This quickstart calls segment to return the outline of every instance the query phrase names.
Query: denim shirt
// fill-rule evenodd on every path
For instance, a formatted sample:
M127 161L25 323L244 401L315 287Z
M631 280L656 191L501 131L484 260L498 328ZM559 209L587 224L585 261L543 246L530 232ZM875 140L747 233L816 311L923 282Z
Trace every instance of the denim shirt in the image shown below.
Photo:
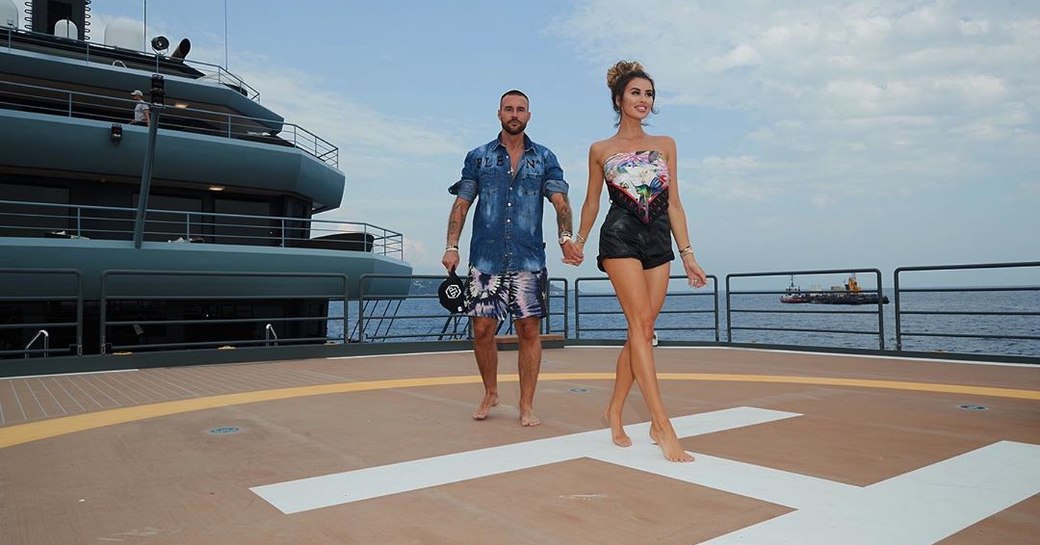
M511 162L506 149L498 138L469 152L466 157L460 180L448 188L450 193L470 202L476 201L470 249L470 265L486 274L502 274L508 272L539 271L545 268L545 246L542 230L543 205L554 192L567 195L568 185L563 178L563 172L555 155L547 148L534 142L524 135L524 154L518 163L518 170L514 177L510 175Z

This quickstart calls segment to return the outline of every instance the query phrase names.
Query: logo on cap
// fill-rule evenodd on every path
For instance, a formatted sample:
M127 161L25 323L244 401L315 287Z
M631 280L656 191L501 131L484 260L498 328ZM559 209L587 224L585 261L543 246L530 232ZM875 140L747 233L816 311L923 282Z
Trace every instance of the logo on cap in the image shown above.
M465 286L463 282L454 271L449 271L447 279L442 282L438 289L438 295L440 303L443 307L452 313L462 313L465 309L465 303L464 299L465 291Z

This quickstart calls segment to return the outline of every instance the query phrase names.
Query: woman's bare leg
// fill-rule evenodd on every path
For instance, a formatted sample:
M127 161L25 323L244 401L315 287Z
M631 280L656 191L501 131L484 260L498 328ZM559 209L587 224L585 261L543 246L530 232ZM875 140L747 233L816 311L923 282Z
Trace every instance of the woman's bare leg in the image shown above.
M651 343L654 314L650 298L650 287L647 281L648 276L655 278L663 274L666 283L669 270L667 264L644 273L638 260L629 258L602 260L628 322L628 339L629 359L634 380L638 383L651 417L651 436L657 441L667 460L681 462L692 461L693 457L683 450L664 408L657 379Z
M612 440L616 445L623 447L631 446L632 442L625 432L623 427L622 412L628 395L634 381L629 356L628 342L626 341L617 360L614 386L611 398L605 410L604 417L611 428Z
M616 362L616 376L612 396L604 415L611 428L613 442L619 446L626 447L632 444L631 440L624 431L622 414L624 406L634 381L630 358L629 345L627 340ZM663 275L656 269L643 272L647 284L652 312L652 323L655 322L663 306L668 284L668 274ZM667 270L668 266L662 266Z

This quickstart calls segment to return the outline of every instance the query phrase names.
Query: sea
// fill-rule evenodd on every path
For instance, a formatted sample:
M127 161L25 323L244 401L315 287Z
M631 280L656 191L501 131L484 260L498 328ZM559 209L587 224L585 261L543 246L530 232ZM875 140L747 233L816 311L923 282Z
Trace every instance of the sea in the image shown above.
M877 305L782 304L777 293L731 294L729 310L725 294L719 293L717 314L712 292L687 290L669 295L654 328L660 341L706 342L883 350L959 354L1040 357L1040 291L1033 289L1010 291L920 292L902 293L900 303L900 334L897 342L894 293L887 293L891 303L883 305L880 320ZM418 342L468 338L467 319L449 316L434 296L421 289L404 300L370 302L365 314L364 342ZM626 323L616 298L610 292L583 292L577 303L572 288L565 299L561 290L554 290L550 298L550 316L543 332L567 335L569 339L592 340L625 339ZM329 337L343 340L342 302L330 303L329 316L340 318L329 322ZM358 303L348 303L348 342L358 342ZM504 322L499 334L512 334L511 323ZM575 312L576 303L581 314Z

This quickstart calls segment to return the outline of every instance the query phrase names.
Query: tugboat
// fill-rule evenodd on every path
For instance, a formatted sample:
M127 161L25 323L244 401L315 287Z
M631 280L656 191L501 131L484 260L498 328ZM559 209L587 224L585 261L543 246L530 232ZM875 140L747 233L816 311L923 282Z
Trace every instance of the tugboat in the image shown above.
M794 284L794 275L790 275L790 283L785 292L780 298L780 302L793 304L802 303L807 303L811 302L811 294L801 292L800 287Z

